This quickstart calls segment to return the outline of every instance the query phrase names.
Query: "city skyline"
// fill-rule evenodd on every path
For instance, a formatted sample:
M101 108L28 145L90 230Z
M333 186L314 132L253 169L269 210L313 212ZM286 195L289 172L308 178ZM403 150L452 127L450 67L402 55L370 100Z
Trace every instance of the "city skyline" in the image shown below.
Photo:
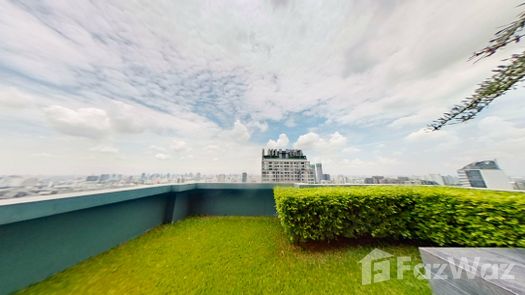
M205 4L192 1L173 3L120 2L78 3L7 1L0 3L0 104L0 174L49 175L194 171L211 174L260 171L260 148L303 149L312 163L323 163L323 169L333 175L422 175L433 173L456 175L456 170L471 162L496 159L509 176L525 176L525 119L523 115L525 91L521 86L497 100L475 120L430 133L423 131L426 125L468 94L509 54L523 47L520 43L509 46L489 59L474 63L466 61L474 51L484 47L501 25L512 21L519 12L518 2L498 3L486 0L456 3L400 2L386 4L363 1L300 4L293 1L243 2Z
M197 172L173 173L148 173L144 172L134 175L111 173L97 175L79 176L72 175L64 176L40 176L0 175L0 199L18 198L29 196L40 196L108 189L117 189L145 185L204 183L260 183L283 184L349 185L414 185L453 186L509 190L525 190L525 177L510 177L499 167L497 162L492 160L477 161L466 165L457 171L457 176L432 173L418 176L397 175L393 177L386 175L351 176L342 174L332 175L323 170L322 163L313 163L308 160L308 156L299 149L263 149L260 156L261 164L260 174L249 174L245 172L229 174L208 174Z

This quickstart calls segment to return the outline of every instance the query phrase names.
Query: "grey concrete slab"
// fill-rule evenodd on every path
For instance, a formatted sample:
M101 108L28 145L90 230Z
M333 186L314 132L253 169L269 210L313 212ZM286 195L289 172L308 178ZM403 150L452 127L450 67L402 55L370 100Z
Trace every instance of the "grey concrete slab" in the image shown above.
M431 248L421 247L419 250L424 263L430 271L430 281L434 294L525 294L525 249L519 248Z

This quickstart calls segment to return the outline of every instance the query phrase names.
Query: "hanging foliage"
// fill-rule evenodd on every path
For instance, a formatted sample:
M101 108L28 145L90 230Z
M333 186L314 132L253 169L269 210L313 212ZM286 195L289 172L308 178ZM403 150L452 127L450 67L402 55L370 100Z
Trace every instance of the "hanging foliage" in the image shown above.
M429 124L428 127L432 131L439 130L446 125L459 123L467 121L473 118L494 100L511 89L525 77L525 52L513 55L504 61L508 61L507 65L500 65L494 70L495 74L491 77L480 84L474 94L462 100L462 102L452 107L451 110L445 113L438 119ZM507 25L495 34L495 38L491 40L488 46L481 50L474 53L471 59L479 60L492 55L499 49L504 47L510 43L519 42L524 35L522 30L525 25L525 12L522 12L515 21Z

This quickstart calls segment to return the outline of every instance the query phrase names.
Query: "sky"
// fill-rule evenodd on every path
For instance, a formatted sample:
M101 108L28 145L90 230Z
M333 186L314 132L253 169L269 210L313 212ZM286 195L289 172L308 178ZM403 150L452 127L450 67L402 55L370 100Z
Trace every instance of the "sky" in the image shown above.
M486 46L499 27L512 21L521 10L519 1L468 0L462 1L366 1L289 1L283 0L261 1L107 1L0 1L0 174L69 174L162 172L241 173L260 174L261 148L302 148L311 162L322 162L326 173L350 175L420 175L435 173L455 175L456 170L473 161L496 159L508 175L525 176L525 91L522 86L499 98L476 119L464 124L448 126L438 132L425 132L425 126L474 91L478 83L491 75L491 70L513 53L524 50L520 42L476 63L467 60L473 52Z

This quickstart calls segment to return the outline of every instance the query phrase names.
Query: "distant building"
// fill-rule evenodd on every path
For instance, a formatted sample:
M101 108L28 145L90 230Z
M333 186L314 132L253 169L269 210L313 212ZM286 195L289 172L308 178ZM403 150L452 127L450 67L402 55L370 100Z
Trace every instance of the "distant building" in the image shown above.
M365 178L364 183L367 184L378 184L385 183L384 180L384 176L373 176L370 178Z
M262 161L261 170L262 182L279 183L315 183L315 170L301 150L295 150L267 149L269 150L262 149Z
M443 176L443 180L445 185L451 186L455 186L459 185L459 179L456 177L449 175L445 175L447 176Z
M433 182L439 185L443 185L445 184L443 178L440 174L429 174L428 177L427 176L425 180Z
M525 179L518 178L514 178L516 179L513 179L514 185L514 189L519 190L525 190Z
M110 180L111 176L110 174L101 174L99 178L99 182L105 182Z
M87 182L95 182L99 180L99 176L91 175L92 176L87 176L86 179Z
M226 175L224 174L220 174L218 175L217 176L217 182L222 183L226 182Z
M315 166L315 182L320 184L323 179L323 173L322 164L320 163L316 163Z
M410 178L406 176L398 176L397 179L400 184L402 184L406 183L410 181Z
M492 160L482 161L469 164L458 170L459 182L464 187L486 188L497 189L505 189L512 190L513 188L509 179L499 167L496 162Z
M337 175L335 179L335 183L338 184L345 184L349 182L347 177L343 175Z
M322 179L320 180L329 182L331 179L329 174L322 174Z
M248 178L248 176L246 172L243 172L241 177L242 181L242 183L246 183Z

